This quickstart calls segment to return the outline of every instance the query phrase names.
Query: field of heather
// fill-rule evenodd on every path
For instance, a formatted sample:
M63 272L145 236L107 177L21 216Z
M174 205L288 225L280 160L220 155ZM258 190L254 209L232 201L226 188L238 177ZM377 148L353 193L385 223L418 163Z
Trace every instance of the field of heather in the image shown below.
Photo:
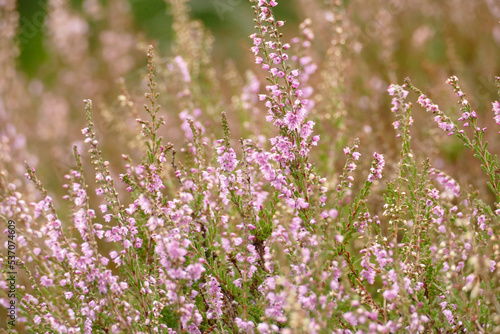
M273 333L291 334L460 333L500 333L500 101L500 3L494 0L249 0L0 0L0 305L0 333L139 333L192 334Z

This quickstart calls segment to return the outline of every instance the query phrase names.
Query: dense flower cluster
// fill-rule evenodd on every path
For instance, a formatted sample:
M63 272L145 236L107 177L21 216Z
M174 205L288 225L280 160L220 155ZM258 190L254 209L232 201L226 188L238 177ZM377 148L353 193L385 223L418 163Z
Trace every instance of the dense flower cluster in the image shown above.
M370 173L368 177L368 181L372 182L378 179L382 179L382 174L385 164L384 156L383 155L376 152L373 155L374 160L371 170L370 168Z
M433 169L431 169L430 174L431 176L435 176L435 180L443 186L447 192L456 197L460 197L460 187L458 183L454 179L447 175L443 172Z
M493 109L491 110L493 111L495 116L494 115L494 119L496 123L496 124L500 125L500 102L496 101L494 102L492 102Z
M420 95L417 101L418 104L424 108L429 112L434 113L438 113L434 118L434 120L438 125L443 130L448 132L448 136L453 134L454 124L449 122L446 118L439 114L439 109L439 107L435 104L433 104L431 100L424 95Z
M475 113L454 77L448 79L460 101L463 130L408 80L403 86L391 84L387 91L392 98L393 126L402 151L395 157L378 148L370 161L365 159L364 141L356 139L348 146L343 140L338 148L320 138L315 92L311 78L318 67L309 51L315 36L311 19L300 24L300 37L284 41L280 29L285 23L274 16L275 0L253 0L256 32L250 36L256 65L263 70L269 83L262 85L257 75L249 74L241 96L235 96L227 111L239 106L256 118L254 124L246 124L254 136L234 143L229 113L222 113L220 130L218 115L222 101L210 105L206 83L217 77L198 64L208 58L198 46L203 34L180 9L183 2L172 1L177 38L185 43L169 61L162 75L178 77L176 88L157 83L153 47L148 47L147 104L143 113L132 111L137 127L131 138L135 145L121 156L120 165L106 161L91 101L86 99L87 124L83 131L83 145L74 146L74 164L64 177L64 204L49 195L33 169L28 164L26 177L42 195L30 197L0 174L0 215L20 223L18 267L27 278L16 295L19 306L18 328L38 333L270 333L333 333L338 334L490 332L500 331L498 307L500 258L497 234L500 212L498 160L489 152ZM416 103L433 114L439 128L463 141L480 161L496 200L489 201L437 168L411 145L412 105L407 100L412 91L417 94ZM183 135L184 143L165 143L160 134L167 122L159 111L159 95L165 88L167 97L179 99L179 132ZM7 260L1 260L3 275L0 279L0 305L9 308ZM124 88L120 100L132 110L135 105ZM493 102L494 121L500 124L500 103ZM330 145L327 155L313 155L320 145ZM329 162L330 152L344 167ZM271 128L260 128L259 119ZM84 144L89 155L81 155ZM94 171L85 168L89 161ZM320 164L327 166L318 172Z

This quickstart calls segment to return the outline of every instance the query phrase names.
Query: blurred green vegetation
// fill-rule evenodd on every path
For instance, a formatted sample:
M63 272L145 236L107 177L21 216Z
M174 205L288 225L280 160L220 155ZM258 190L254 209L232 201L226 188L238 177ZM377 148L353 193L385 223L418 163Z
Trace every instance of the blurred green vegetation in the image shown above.
M47 0L40 0L36 1L30 0L18 0L19 24L18 37L20 52L18 59L21 69L30 76L34 76L39 67L47 58L47 53L43 44L44 37L43 30L43 25L48 11Z
M211 31L215 38L214 52L216 57L220 59L240 59L246 56L245 52L248 48L248 37L253 31L253 14L250 2L242 0L190 0L191 18L202 21L203 25ZM48 0L18 0L18 10L20 17L18 33L20 52L18 59L20 69L30 77L35 77L39 68L50 56L50 52L44 44L44 25L48 10ZM172 27L173 18L170 13L169 6L164 0L148 0L146 4L144 0L128 0L137 30L145 35L148 39L157 41L161 51L165 52L170 48L174 35ZM277 6L276 11L277 17L292 23L296 23L301 19L297 12L296 0L290 0L286 6ZM81 13L84 0L71 0L70 4L73 10ZM102 0L101 2L105 7L108 1ZM89 22L91 28L97 22Z

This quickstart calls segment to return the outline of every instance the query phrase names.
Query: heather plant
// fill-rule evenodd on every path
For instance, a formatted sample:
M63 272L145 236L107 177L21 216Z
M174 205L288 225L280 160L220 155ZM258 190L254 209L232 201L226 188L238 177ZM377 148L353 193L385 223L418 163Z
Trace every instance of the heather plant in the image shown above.
M455 122L453 112L444 112L408 80L402 85L391 84L387 90L392 100L394 139L399 147L396 161L390 160L378 148L366 157L362 150L366 142L346 135L347 106L342 102L343 64L340 55L344 40L342 3L333 1L335 37L327 53L333 57L327 68L339 74L322 73L321 99L315 100L313 75L318 67L310 55L314 34L309 19L300 24L300 37L287 41L280 30L286 24L273 14L277 0L254 0L255 32L250 36L252 56L261 73L248 74L241 94L226 102L208 57L212 42L201 27L187 19L184 1L172 1L177 39L174 56L164 63L156 58L152 46L147 47L146 106L141 111L123 81L117 109L129 111L136 128L109 110L102 116L120 132L117 142L125 141L120 161L109 162L96 125L96 109L91 100L85 100L86 125L81 132L85 143L73 147L74 165L64 176L64 203L53 197L31 165L26 164L26 176L39 195L26 185L23 191L2 172L0 213L5 221L16 223L17 231L7 228L4 235L17 243L15 266L27 283L16 285L14 299L10 295L12 258L2 259L2 305L8 310L12 299L17 302L17 329L32 333L445 333L500 333L499 244L500 186L498 157L489 151L482 122L453 75L448 81L459 99L460 115ZM416 93L416 102L431 115L445 136L457 137L473 153L486 176L495 200L471 187L462 186L442 168L435 168L425 153L414 148L412 134L414 110L408 92ZM178 130L183 133L184 142L170 140L162 129L170 126L164 108L179 110ZM491 117L500 124L500 102L493 102ZM324 159L319 149L328 151Z

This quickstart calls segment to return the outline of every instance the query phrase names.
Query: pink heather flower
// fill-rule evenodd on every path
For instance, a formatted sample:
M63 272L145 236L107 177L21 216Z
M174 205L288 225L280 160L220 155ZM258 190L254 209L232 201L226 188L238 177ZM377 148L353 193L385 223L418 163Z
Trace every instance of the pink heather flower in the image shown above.
M361 262L362 267L363 266L365 266L366 269L364 269L360 272L360 276L366 279L369 284L374 284L376 276L376 272L364 258L363 259Z
M85 321L85 334L91 334L92 332L92 325L93 321L88 317L87 318Z
M142 193L137 200L134 203L137 205L147 214L151 213L151 204L147 198Z
M278 89L279 86L277 85L268 85L265 87L267 91L271 92L277 89Z
M374 160L372 164L372 168L370 169L370 173L368 177L368 181L372 182L376 180L377 179L381 179L382 177L383 167L384 169L385 163L384 157L383 155L376 152L373 154Z
M496 262L494 260L490 260L490 272L494 272L496 268Z
M147 226L148 226L150 231L154 231L159 226L164 226L164 220L161 218L155 216L151 216L148 220L147 222Z
M175 59L175 61L178 67L181 72L183 81L188 84L191 80L190 74L188 69L187 65L184 60L181 56L176 56Z
M343 318L351 325L353 326L357 326L358 324L358 320L356 316L356 315L351 312L348 312L343 314Z
M241 332L246 333L254 333L254 329L255 325L252 321L245 321L238 317L236 317L235 320L236 325L237 325Z
M145 169L145 167L141 165L140 165L136 167L135 170L136 174L138 175L142 175Z
M143 240L140 238L136 238L135 245L136 248L141 248L143 243Z
M210 276L210 280L207 284L207 295L206 299L209 306L209 310L207 312L207 319L218 319L222 315L223 297L222 291L218 282L213 276Z
M287 137L277 136L279 137L270 138L270 141L273 146L270 152L274 153L273 158L278 162L285 162L291 160L295 160L295 155L293 152L293 145Z
M290 198L286 198L285 200L285 204L286 203L288 207L292 208L296 208L296 201L294 199Z
M266 323L259 323L257 327L257 331L260 333L269 333L269 325Z
M477 219L477 223L479 226L481 230L485 230L487 228L486 221L486 216L484 215L480 215Z
M311 252L309 248L302 248L301 252L302 258L302 262L304 263L308 263L310 259Z
M119 255L118 257L116 257L113 261L118 267L120 266L122 262L121 263L121 259Z
M500 114L500 102L496 101L491 103L493 108L492 110L493 112L494 110L495 114Z
M131 247L132 245L131 241L127 239L126 239L123 241L123 245L125 249L127 249Z
M392 255L392 251L387 252L385 249L380 249L380 245L376 244L373 248L373 254L375 255L377 262L378 262L381 269L385 268L385 266L389 263L393 262L392 258L388 255Z
M453 134L454 125L451 123L447 122L440 116L435 116L434 119L438 124L439 127L444 130L448 132L449 135ZM465 127L465 124L464 125Z
M474 280L475 279L475 275L473 274L471 274L467 276L466 279L465 285L467 286L471 284Z
M336 209L332 209L328 211L328 216L333 219L337 218L338 214L338 211Z
M48 287L53 286L53 279L50 279L45 275L40 278L40 285L45 286L43 287Z
M109 254L109 255L111 259L115 259L118 255L119 254L115 251L111 251Z
M187 255L187 252L181 245L178 241L173 241L165 244L165 248L169 257L173 260L177 260L178 259L182 261L185 261L184 256Z
M428 196L431 198L437 200L440 198L439 192L440 191L435 188L434 188L430 190L429 189Z
M431 100L429 99L424 95L420 95L418 99L417 98L417 103L427 110L426 111L434 113L438 111L439 111L439 107L437 105L433 104Z
M454 322L454 318L452 313L451 310L445 309L447 310L443 310L443 313L447 319L448 322L451 326Z
M304 209L309 207L309 203L307 202L302 198L298 198L296 202L296 207L299 209Z
M65 292L64 294L66 299L71 299L73 297L73 293L71 292Z
M394 284L392 288L383 292L383 297L388 300L391 300L397 297L398 297L399 293L399 288L397 284Z
M460 197L460 187L456 181L455 180L444 173L439 171L435 169L431 169L431 171L430 175L437 175L435 179L439 183L445 187L446 191L447 191L452 194L456 197ZM432 197L438 200L439 196L438 195L437 197Z
M391 109L392 112L396 112L401 109L405 110L410 106L404 102L408 94L408 91L404 90L402 86L392 84L392 85L389 86L387 90L390 96L394 96L391 103L393 107Z
M221 169L225 171L232 172L236 167L238 163L238 161L236 158L236 154L232 148L226 148L222 147L224 153L219 153L219 148L218 151L219 156L217 159L218 163L221 165Z
M126 213L130 215L131 215L137 210L137 206L133 203L132 204L131 203L127 209L125 209L125 211Z
M160 155L159 160L161 163L166 163L167 159L166 160L165 154L163 151Z
M493 108L492 110L494 113L494 119L496 123L496 124L500 125L500 102L496 101L492 103Z
M202 275L206 270L203 266L203 265L199 263L195 263L195 264L188 265L186 268L186 272L187 272L191 280L195 281L200 279Z
M300 134L301 138L306 139L311 135L313 131L312 130L315 124L315 122L311 121L307 121L302 127L301 132Z
M187 192L181 192L180 191L179 196L182 202L186 203L191 202L194 198L192 194Z
M470 120L468 119L472 116L471 115L469 112L465 111L465 113L464 111L459 119L458 117L458 121L463 121ZM469 124L464 122L464 126L466 126L465 124Z

